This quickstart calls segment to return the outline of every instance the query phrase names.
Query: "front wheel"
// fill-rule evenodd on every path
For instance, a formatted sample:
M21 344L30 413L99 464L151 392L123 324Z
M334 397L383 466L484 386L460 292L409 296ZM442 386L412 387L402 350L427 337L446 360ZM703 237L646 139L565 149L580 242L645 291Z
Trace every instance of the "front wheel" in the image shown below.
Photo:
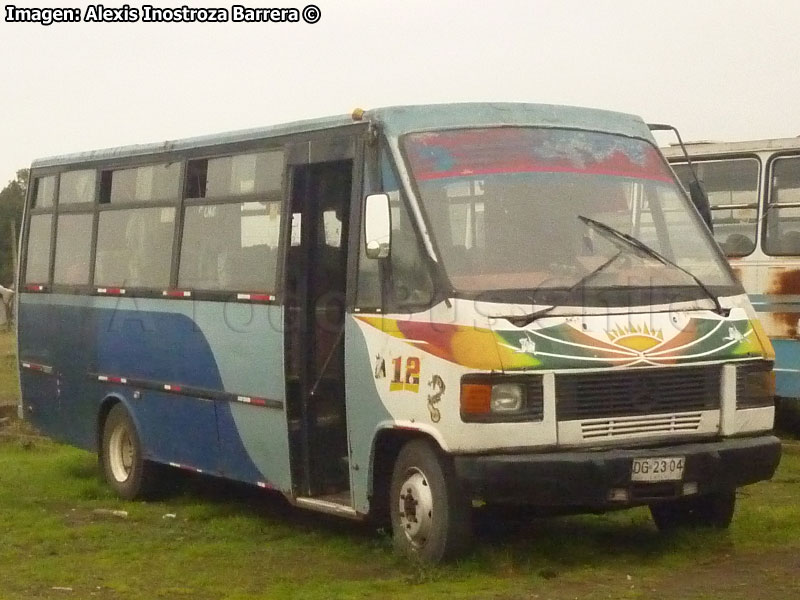
M128 500L151 497L159 490L162 472L159 465L145 460L143 456L143 449L134 423L123 404L116 404L110 411L105 421L103 430L101 463L106 480L119 496Z
M735 508L736 495L734 490L728 490L720 492L675 500L650 505L651 515L659 531L670 531L681 528L711 527L719 529L726 529L731 524Z
M394 465L390 494L390 505L394 542L397 550L408 557L425 562L434 563L455 557L468 549L471 539L471 524L468 498L460 491L451 461L429 442L424 440L409 441L401 450Z

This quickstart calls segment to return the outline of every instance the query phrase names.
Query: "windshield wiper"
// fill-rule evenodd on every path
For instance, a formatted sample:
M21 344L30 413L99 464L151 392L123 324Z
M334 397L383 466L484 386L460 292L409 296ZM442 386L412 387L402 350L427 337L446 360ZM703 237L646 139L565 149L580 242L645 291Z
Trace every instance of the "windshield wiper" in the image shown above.
M640 240L603 223L579 214L577 218L599 233L618 248L632 250L641 257L650 258L655 260L666 266L670 266L679 270L689 276L714 304L716 313L722 316L728 316L730 311L723 308L715 294L710 290L706 284L690 271L672 261Z
M556 308L557 305L552 305L527 314L517 315L497 315L492 318L502 318L507 320L517 327L524 327L531 324L536 320L546 315ZM568 292L572 292L583 285L618 259L624 251L620 250L612 257L587 274L583 276L574 284L569 288Z

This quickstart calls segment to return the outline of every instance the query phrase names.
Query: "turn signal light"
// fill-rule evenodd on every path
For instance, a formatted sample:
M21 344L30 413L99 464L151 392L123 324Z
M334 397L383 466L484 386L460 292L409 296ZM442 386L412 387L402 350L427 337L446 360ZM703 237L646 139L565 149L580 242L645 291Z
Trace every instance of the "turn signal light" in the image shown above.
M460 400L462 414L481 415L489 414L491 410L492 386L488 384L462 383Z

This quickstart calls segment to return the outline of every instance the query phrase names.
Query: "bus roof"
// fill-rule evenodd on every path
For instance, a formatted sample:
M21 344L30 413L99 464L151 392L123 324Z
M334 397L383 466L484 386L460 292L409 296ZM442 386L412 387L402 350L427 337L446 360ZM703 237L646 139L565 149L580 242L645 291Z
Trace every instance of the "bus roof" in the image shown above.
M610 111L569 106L523 103L457 103L451 104L417 105L388 107L366 111L362 120L372 122L385 130L388 135L397 136L410 132L468 127L532 126L547 127L564 127L600 131L653 140L645 123L637 116ZM357 122L350 114L262 127L153 143L131 145L48 157L35 160L31 168L53 167L196 149L343 127Z
M690 142L685 144L690 157L697 156L733 154L739 154L762 151L771 151L794 150L800 149L800 136L791 138L779 138L732 142L700 142L694 143ZM661 149L664 155L669 159L679 159L683 157L683 153L679 145L672 145Z

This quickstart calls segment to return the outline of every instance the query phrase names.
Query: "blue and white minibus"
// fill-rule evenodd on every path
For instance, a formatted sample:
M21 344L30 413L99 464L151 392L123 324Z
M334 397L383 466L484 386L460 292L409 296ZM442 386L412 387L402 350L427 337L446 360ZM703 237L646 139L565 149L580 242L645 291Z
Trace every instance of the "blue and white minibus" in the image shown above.
M552 105L471 103L387 108L232 133L59 156L33 162L18 277L18 333L22 413L34 426L55 439L96 452L108 483L125 499L153 496L176 468L237 480L281 493L297 506L357 519L388 519L399 551L427 562L450 558L468 547L473 506L522 505L556 511L599 511L647 504L659 529L701 524L725 527L732 521L737 487L772 477L780 458L780 443L773 435L773 351L740 284L640 118L619 113Z

